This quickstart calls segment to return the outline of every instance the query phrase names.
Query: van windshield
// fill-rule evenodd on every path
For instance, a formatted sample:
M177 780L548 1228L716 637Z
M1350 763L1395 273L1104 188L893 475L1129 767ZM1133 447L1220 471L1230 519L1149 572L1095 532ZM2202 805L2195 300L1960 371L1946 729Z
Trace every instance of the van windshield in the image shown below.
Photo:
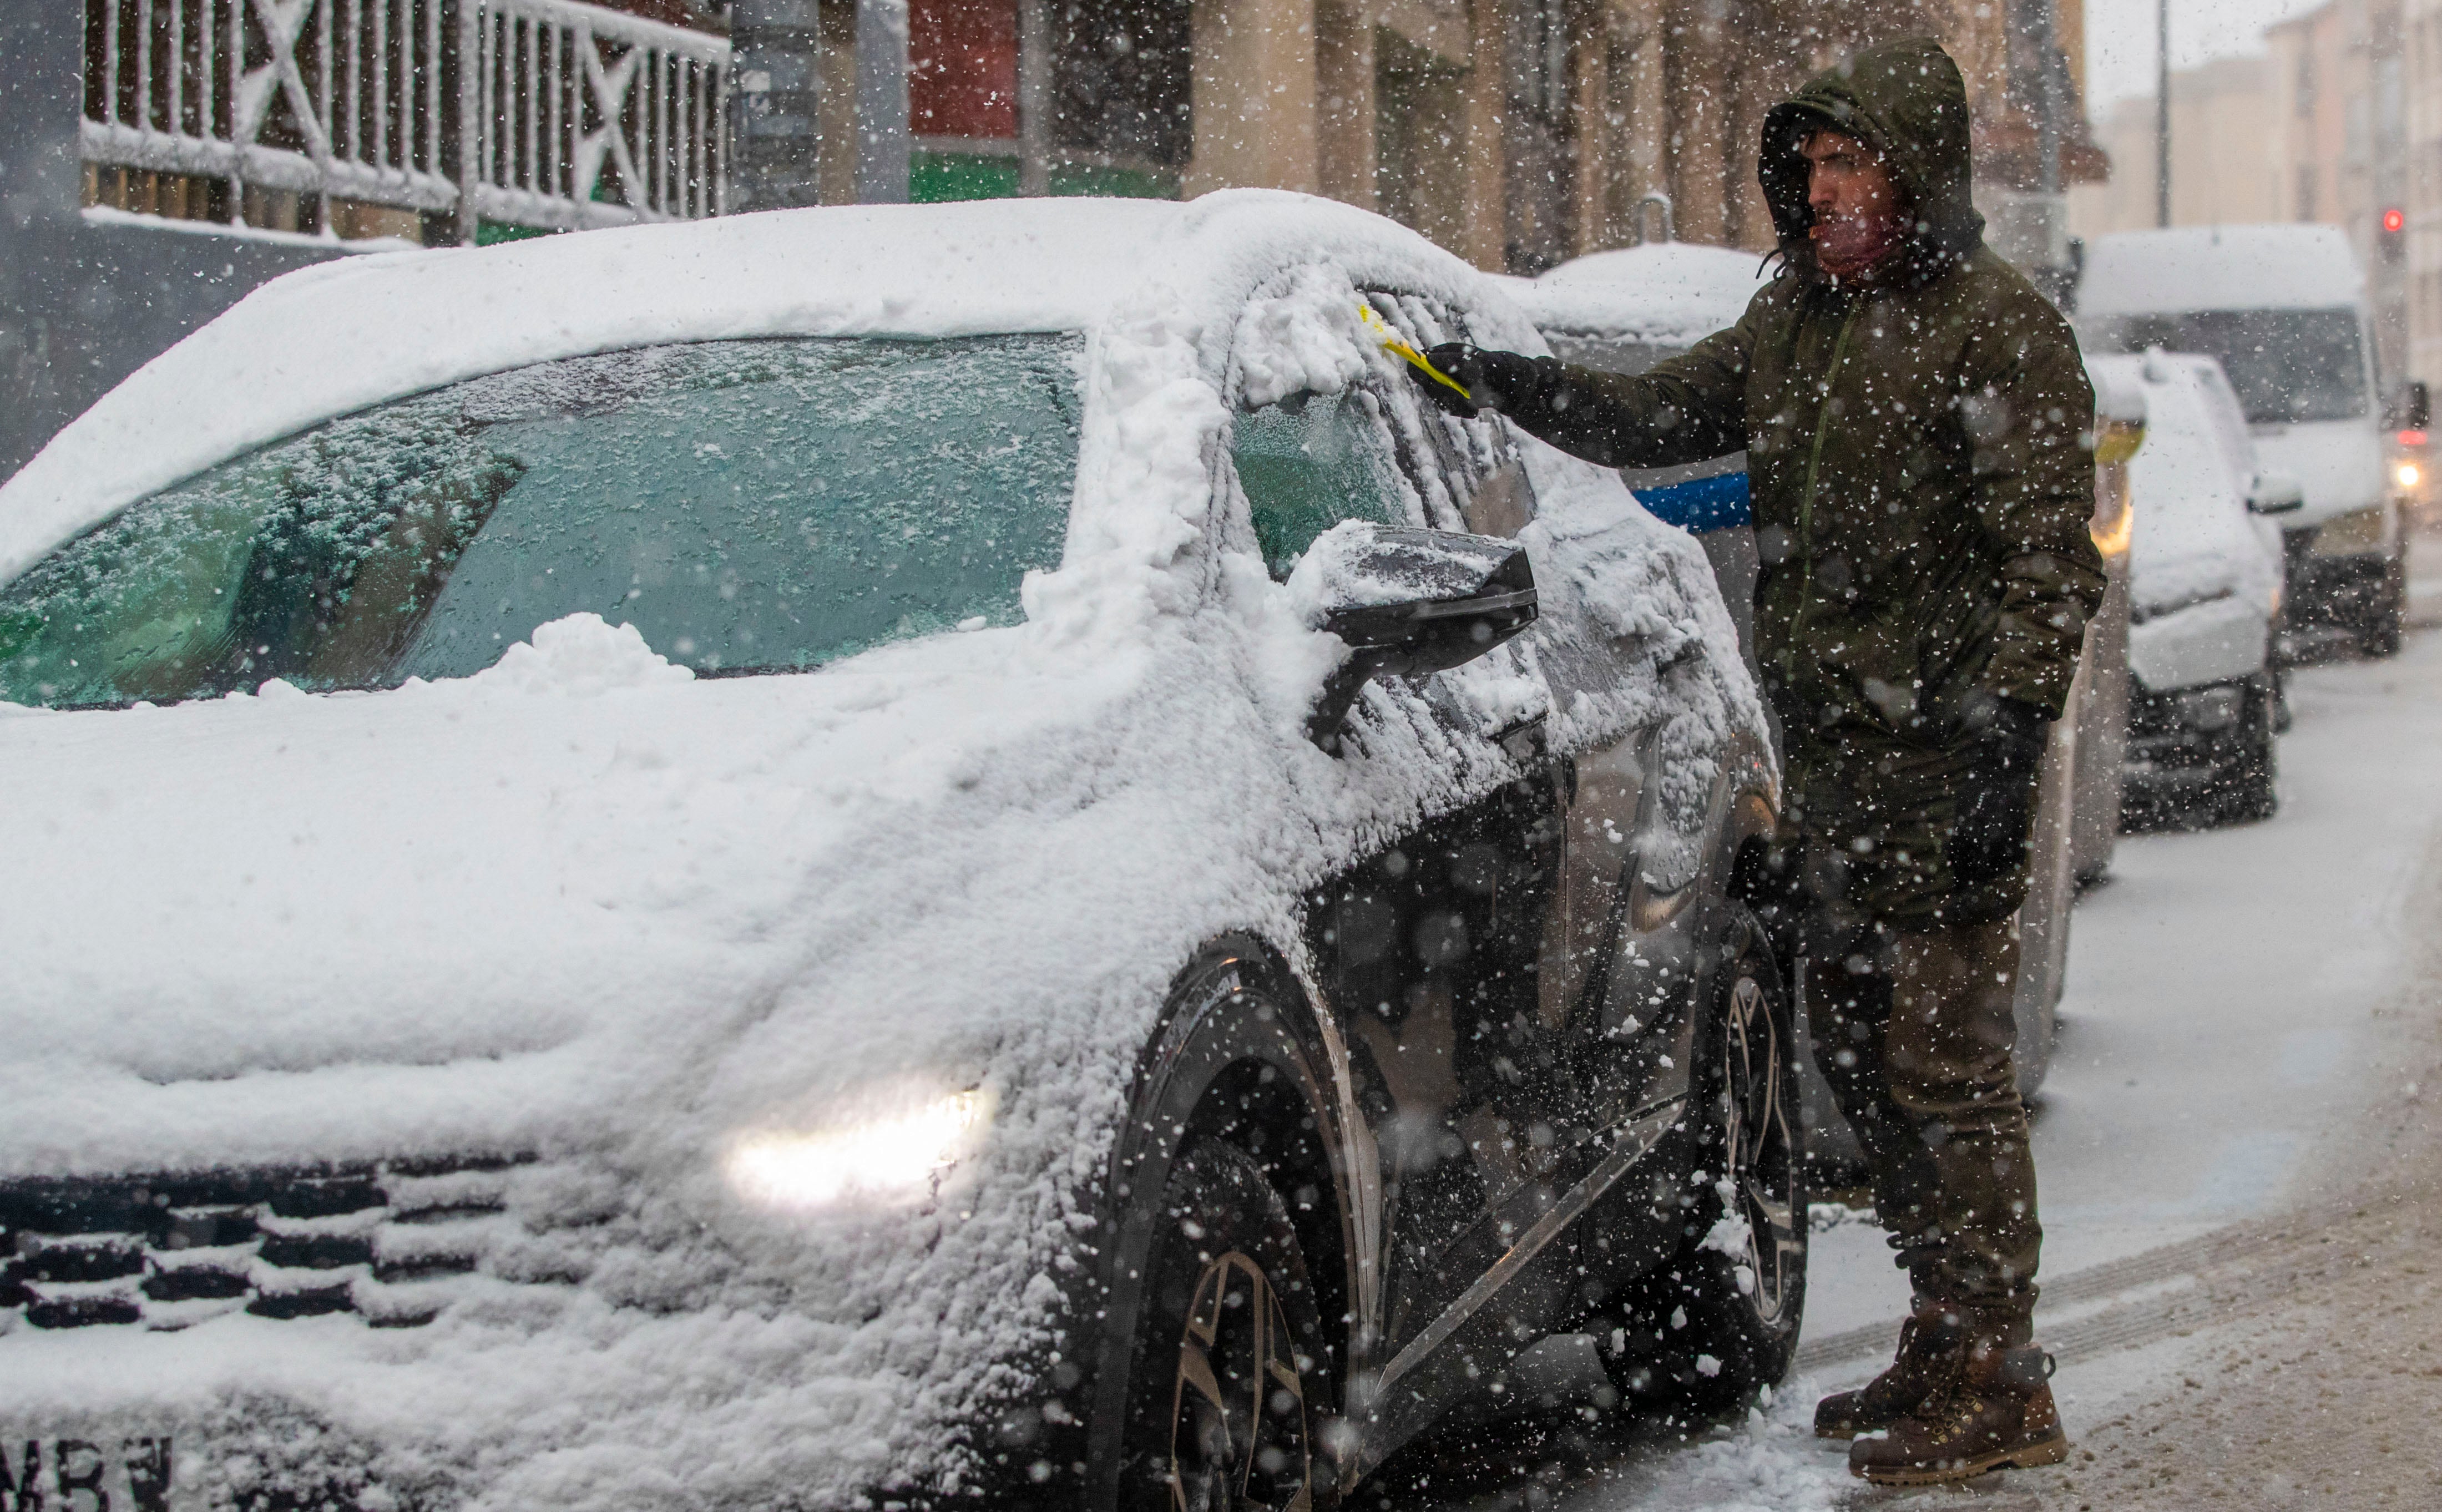
M0 588L0 701L65 708L210 697L280 678L310 690L372 688L481 671L540 625L584 610L636 628L661 654L710 675L803 669L881 644L969 626L1016 624L1024 574L1059 563L1077 454L1079 339L1054 334L929 341L850 338L725 341L559 360L454 385L344 417L220 465L138 502Z
M2360 418L2368 412L2368 387L2358 315L2348 308L2198 311L2100 317L2085 322L2087 344L2095 351L2139 353L2156 345L2173 352L2210 355L2220 360L2251 425L2307 423Z

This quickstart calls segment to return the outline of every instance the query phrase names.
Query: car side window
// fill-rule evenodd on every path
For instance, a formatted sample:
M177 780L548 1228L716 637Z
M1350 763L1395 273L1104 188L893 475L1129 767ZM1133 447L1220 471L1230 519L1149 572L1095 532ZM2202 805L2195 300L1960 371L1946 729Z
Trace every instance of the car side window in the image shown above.
M1512 537L1535 517L1535 500L1514 432L1503 418L1486 412L1464 421L1419 401L1400 406L1395 418L1401 463L1420 483L1435 524L1486 536ZM1472 338L1467 320L1435 299L1374 291L1367 301L1402 337L1421 350L1447 340Z
M1412 523L1410 493L1402 484L1376 396L1358 388L1336 393L1302 392L1276 403L1238 412L1233 424L1232 458L1261 551L1271 576L1284 580L1316 537L1343 519L1359 519L1394 525Z

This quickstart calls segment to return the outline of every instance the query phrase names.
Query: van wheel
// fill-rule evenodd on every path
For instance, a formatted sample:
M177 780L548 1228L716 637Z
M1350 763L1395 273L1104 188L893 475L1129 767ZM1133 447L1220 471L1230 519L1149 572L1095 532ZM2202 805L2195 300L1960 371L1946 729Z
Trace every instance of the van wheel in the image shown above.
M2360 634L2360 647L2365 656L2380 659L2396 656L2402 647L2405 601L2405 569L2403 561L2386 562L2381 594Z

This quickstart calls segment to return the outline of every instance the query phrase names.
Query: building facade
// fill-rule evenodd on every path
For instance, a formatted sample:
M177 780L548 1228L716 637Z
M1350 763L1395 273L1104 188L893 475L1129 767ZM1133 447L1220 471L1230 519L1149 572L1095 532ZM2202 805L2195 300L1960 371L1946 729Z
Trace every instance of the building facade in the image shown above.
M2066 223L2043 178L2041 117L2048 88L2063 121L2059 179L2098 180L2106 169L2082 123L2083 9L2079 0L1887 0L1832 8L1789 0L910 0L907 22L909 193L920 200L1046 191L1191 194L1228 185L1264 185L1326 194L1394 216L1485 267L1529 273L1572 256L1656 235L1765 249L1772 236L1753 170L1762 114L1805 77L1849 50L1911 33L1939 35L1963 66L1977 113L1977 186L2000 240L2032 262L2063 262ZM845 127L826 106L827 140Z
M1906 35L1935 34L1961 64L1975 110L1976 188L1996 246L2030 268L2060 271L2068 262L2064 185L2103 176L2077 96L2085 46L2079 0L61 0L6 9L21 64L0 88L0 474L12 469L100 392L265 277L356 247L465 243L786 205L1058 194L1191 196L1227 186L1265 186L1323 194L1394 216L1484 268L1531 273L1578 254L1661 236L1766 250L1773 235L1754 173L1762 114L1807 76L1850 51Z
M2272 220L2328 223L2343 228L2365 265L2376 319L2378 368L2386 386L2406 372L2410 361L2410 282L2404 224L2409 214L2409 100L2403 0L2333 0L2320 9L2267 30ZM2402 228L2386 232L2385 217L2396 211Z
M2171 76L2171 221L2174 226L2257 223L2287 219L2278 196L2269 64L2263 57L2221 59ZM2150 96L2118 100L2101 112L2096 137L2115 167L2108 181L2075 186L2068 193L2070 231L2081 238L2157 226L2157 104Z
M2407 308L2407 374L2442 386L2442 0L2405 0L2401 29L2407 103L2405 124L2406 191L2405 225L2399 239Z

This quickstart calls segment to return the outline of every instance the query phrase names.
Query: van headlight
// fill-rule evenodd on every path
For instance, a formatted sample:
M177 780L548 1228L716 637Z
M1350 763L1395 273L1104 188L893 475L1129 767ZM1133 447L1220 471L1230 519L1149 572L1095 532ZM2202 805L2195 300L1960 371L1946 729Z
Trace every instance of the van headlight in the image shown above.
M896 1203L930 1195L942 1175L979 1147L993 1112L988 1092L975 1089L927 1098L902 1112L810 1130L763 1130L738 1137L723 1158L723 1171L732 1192L753 1206L778 1211L806 1212L856 1202Z

